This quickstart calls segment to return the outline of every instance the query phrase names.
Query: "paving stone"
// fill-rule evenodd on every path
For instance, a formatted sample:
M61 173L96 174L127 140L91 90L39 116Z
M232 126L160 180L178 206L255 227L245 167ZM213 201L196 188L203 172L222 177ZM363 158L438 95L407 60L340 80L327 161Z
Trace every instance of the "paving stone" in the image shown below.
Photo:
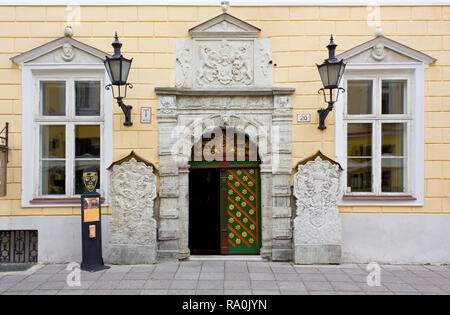
M23 281L30 282L42 282L46 281L53 276L51 275L53 274L33 274L24 279Z
M111 268L106 270L105 273L126 273L130 271L132 267L133 266L125 265L110 265Z
M337 292L338 291L359 291L360 289L355 283L349 282L331 282L331 284Z
M249 289L225 289L224 291L224 295L234 295L238 296L247 295L251 295L252 293L253 292Z
M276 290L253 290L253 295L281 295L280 291Z
M247 273L232 273L226 272L225 275L225 280L239 280L243 281L244 280L248 280L250 279L250 275Z
M36 273L41 274L48 274L46 273L52 274L57 273L61 271L67 267L67 265L45 265L36 272Z
M304 290L281 290L281 294L284 295L309 295L308 291Z
M2 295L28 295L32 292L30 291L9 291L2 293Z
M110 289L94 290L88 289L90 290L85 290L83 293L83 295L112 295L115 290Z
M150 279L164 280L168 280L168 279L172 280L174 278L175 274L175 273L157 272L155 272L150 275Z
M173 280L171 285L170 288L172 290L187 290L196 289L197 283L197 281L195 280Z
M425 293L444 293L445 291L434 285L425 285L419 284L421 285L412 285L418 292Z
M410 292L416 292L418 291L408 284L404 283L385 283L385 286L391 291L395 293L398 293L403 292L401 293Z
M199 278L200 273L190 273L192 272L186 273L188 272L184 273L177 272L174 277L174 279L185 280L198 280Z
M144 286L146 282L146 280L123 280L119 282L119 283L116 287L116 289L120 290L125 289L142 289Z
M338 294L341 295L366 295L366 293L362 291L338 291Z
M141 291L141 295L166 295L168 294L168 290L167 289L163 290L165 289L158 290L156 289L154 290L143 290Z
M276 280L293 281L301 281L301 277L297 274L285 273L275 273L274 275Z
M150 273L154 271L156 267L156 265L143 265L141 266L133 266L130 270L129 272L132 273Z
M55 295L60 291L58 290L35 290L31 292L30 291L30 295Z
M225 276L225 274L223 273L217 272L219 273L202 273L204 272L200 273L199 280L224 280Z
M320 274L320 271L317 269L313 267L295 266L294 264L294 270L299 274Z
M91 285L89 289L92 290L102 290L115 289L119 283L119 281L113 280L105 280L101 281L96 281Z
M253 280L275 280L274 275L271 273L250 273L250 279Z
M305 285L304 286L303 282L285 281L278 281L277 283L281 291L282 290L306 290Z
M296 274L296 272L294 268L290 266L288 267L273 267L272 265L272 271L275 273L283 273Z
M87 289L94 284L94 281L81 281L80 286L71 286L65 285L67 286L62 289L64 290L83 290Z
M124 290L116 289L117 290L113 290L111 295L140 295L141 291L141 290L132 289L128 289Z
M56 294L59 295L82 295L88 290L61 290Z
M224 286L224 281L220 280L200 280L198 283L197 289L206 289L219 290L223 290Z
M353 280L348 276L344 274L325 274L325 277L331 282L352 282Z
M323 281L327 282L328 281L326 277L324 275L317 273L319 274L300 274L299 277L302 281L314 281L312 282L319 281Z
M144 286L144 289L168 289L170 286L172 282L172 280L157 279L153 279L147 281Z
M38 287L43 284L40 282L20 282L16 284L8 289L8 291L32 291L38 288Z
M224 294L224 290L208 289L207 290L201 289L197 289L196 291L196 295L222 295Z
M229 280L225 280L224 284L224 288L227 290L247 290L251 288L250 283L250 281L237 281L233 280L231 281Z
M333 289L333 288L330 283L326 282L316 282L310 281L304 283L305 286L308 291L332 291Z
M0 280L0 284L7 283L17 283L25 279L27 277L24 275L4 275Z
M326 291L310 291L309 293L312 295L338 295L339 293L335 291L328 291L324 290Z
M123 279L126 274L127 273L121 272L113 272L111 273L104 273L99 279L99 281L119 281Z
M56 281L54 282L46 282L39 286L38 289L41 290L60 290L67 286L67 283L64 281Z
M253 290L279 290L279 288L276 282L274 281L262 281L258 280L256 281L251 281L251 286Z
M172 289L168 291L168 295L195 295L196 290L186 289Z

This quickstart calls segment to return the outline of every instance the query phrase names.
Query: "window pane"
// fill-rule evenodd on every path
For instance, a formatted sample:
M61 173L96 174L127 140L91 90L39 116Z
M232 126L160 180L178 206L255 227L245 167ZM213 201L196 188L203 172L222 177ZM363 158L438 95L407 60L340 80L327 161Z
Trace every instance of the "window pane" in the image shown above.
M382 192L404 192L405 188L404 176L405 172L405 159L401 158L382 158Z
M75 134L76 158L100 158L100 125L77 125L75 128Z
M391 80L387 81L383 80L382 83L382 114L405 114L405 102L406 80Z
M45 195L60 195L58 194L65 195L65 161L42 161L41 168L41 176L42 180L41 184L42 194Z
M47 116L65 116L66 90L66 83L63 81L51 81L46 82L40 82L41 100L41 111L42 115Z
M65 126L57 125L47 125L45 126L41 126L41 158L65 158L65 143L66 139L65 134Z
M348 193L353 192L372 192L372 159L368 158L349 158L347 164L347 179Z
M406 123L382 123L382 156L405 156L405 143L406 127Z
M347 109L349 115L353 115L372 114L372 89L373 89L371 80L349 80L347 83L348 92L347 90Z
M75 194L82 194L85 190L85 189L82 178L83 170L91 167L96 169L98 173L98 182L96 188L96 189L100 189L100 169L99 164L100 166L100 161L88 161L82 160L84 161L76 161L75 164L75 177L74 181L75 185L74 184L75 190Z
M76 116L100 116L100 81L76 81L75 84L75 92Z
M350 158L350 156L365 156L370 157L372 154L372 124L368 123L349 123L347 126L347 137L348 149L347 154Z

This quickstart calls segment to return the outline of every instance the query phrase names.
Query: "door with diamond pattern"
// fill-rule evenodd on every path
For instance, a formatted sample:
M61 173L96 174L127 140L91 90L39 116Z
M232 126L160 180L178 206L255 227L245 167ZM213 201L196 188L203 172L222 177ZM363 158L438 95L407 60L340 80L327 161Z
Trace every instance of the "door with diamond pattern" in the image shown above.
M261 220L260 205L260 175L258 167L249 167L245 168L230 168L221 170L221 218L222 216L221 229L222 233L221 240L221 254L259 254L261 246L261 228L260 224Z

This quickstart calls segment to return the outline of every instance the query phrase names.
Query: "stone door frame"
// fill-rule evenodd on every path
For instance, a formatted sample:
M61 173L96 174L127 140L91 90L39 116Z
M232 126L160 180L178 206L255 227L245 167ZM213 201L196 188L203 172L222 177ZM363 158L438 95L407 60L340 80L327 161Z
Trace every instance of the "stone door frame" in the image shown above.
M292 212L290 203L291 193L290 180L291 170L291 131L292 115L291 96L295 90L290 88L208 90L169 88L156 88L155 90L159 98L158 117L159 144L160 208L158 235L158 254L159 258L186 259L190 254L188 246L189 210L189 160L191 156L191 147L206 133L218 128L231 128L248 135L251 141L258 145L261 162L261 214L262 241L261 254L263 258L278 261L288 261L292 259Z

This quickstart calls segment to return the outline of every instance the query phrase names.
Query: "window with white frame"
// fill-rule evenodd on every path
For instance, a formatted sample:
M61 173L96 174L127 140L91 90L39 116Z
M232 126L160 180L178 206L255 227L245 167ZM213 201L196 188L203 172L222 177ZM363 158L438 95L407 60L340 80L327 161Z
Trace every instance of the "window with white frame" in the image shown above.
M82 180L82 173L85 168L94 167L99 173L99 180L97 186L98 191L102 192L101 168L103 157L103 127L104 123L103 102L101 88L104 84L101 77L79 76L62 77L40 76L36 78L36 110L35 121L36 139L36 151L40 157L36 161L34 198L71 198L79 196L84 190Z
M344 83L346 91L346 95L343 119L346 138L346 195L373 195L377 196L390 195L411 195L411 189L409 180L411 171L411 148L410 137L412 120L411 109L411 80L409 76L372 75L374 76L347 76Z

